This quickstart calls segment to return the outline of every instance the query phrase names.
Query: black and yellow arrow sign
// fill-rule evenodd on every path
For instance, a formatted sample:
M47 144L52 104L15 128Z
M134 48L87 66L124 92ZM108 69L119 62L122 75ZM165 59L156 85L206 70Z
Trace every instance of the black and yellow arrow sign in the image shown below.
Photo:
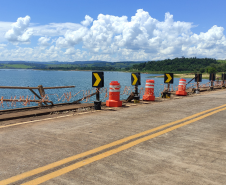
M173 84L174 76L173 78L173 73L165 73L164 76L164 83L168 83Z
M92 72L92 87L104 87L104 72Z
M140 78L140 73L132 73L131 76L131 84L135 86L141 85Z

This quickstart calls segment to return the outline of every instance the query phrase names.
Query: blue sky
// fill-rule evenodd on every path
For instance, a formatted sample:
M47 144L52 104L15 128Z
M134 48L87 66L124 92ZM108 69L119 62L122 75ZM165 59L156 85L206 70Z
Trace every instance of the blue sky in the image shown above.
M208 57L220 59L226 59L225 52L226 46L225 29L226 27L225 14L226 0L162 0L156 1L148 0L144 1L126 0L84 0L80 1L72 0L41 0L37 1L21 0L20 1L12 0L2 1L0 3L0 60L54 61L74 61L93 60L116 61L140 61L155 60L185 56L186 57Z

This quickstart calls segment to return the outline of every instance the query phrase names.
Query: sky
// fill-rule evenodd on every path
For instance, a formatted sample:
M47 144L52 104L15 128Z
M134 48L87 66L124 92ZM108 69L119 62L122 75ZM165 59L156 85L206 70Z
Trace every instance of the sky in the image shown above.
M71 62L78 61L97 60L113 62L126 61L149 61L180 57L188 57L226 59L226 42L225 33L226 23L225 19L226 15L226 0L220 0L133 0L31 0L0 0L0 61L60 61Z

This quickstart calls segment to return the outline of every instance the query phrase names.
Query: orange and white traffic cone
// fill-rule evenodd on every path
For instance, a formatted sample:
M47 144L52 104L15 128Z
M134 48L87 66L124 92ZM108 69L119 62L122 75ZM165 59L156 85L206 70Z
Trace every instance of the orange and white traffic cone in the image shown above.
M121 87L119 83L117 82L119 81L113 81L110 83L109 94L109 100L106 101L106 106L111 107L121 107L122 105L122 101L120 101L120 87Z
M187 94L186 90L185 92L186 88L186 80L184 79L180 79L179 82L178 91L176 91L176 95L181 96L186 96Z
M143 96L143 100L150 101L154 101L155 100L154 91L154 80L146 80L145 91L144 95Z

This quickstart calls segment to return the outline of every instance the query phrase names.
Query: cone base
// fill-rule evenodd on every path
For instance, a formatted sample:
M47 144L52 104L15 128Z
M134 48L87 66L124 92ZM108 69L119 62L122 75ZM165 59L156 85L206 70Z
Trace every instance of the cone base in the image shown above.
M134 103L140 103L140 100L134 100Z
M176 95L181 96L187 96L187 92L185 91L176 91Z
M121 107L122 105L122 101L108 100L106 102L106 106L111 107Z
M155 101L155 96L150 96L144 95L143 98L144 101Z

